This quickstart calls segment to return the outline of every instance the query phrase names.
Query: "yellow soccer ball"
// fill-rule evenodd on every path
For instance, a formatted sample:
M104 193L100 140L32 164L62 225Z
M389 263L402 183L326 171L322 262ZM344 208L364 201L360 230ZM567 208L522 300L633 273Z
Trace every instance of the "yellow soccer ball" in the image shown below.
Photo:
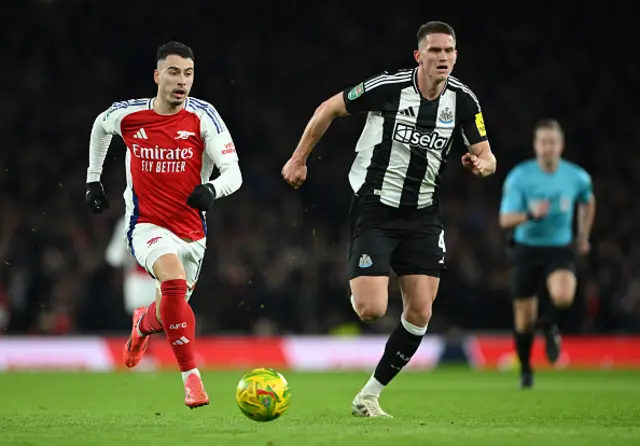
M266 368L257 368L246 374L242 377L237 386L236 393L236 401L242 413L252 420L263 422L270 421L278 418L286 411L289 406L290 400L290 390L286 379L282 374L272 369Z

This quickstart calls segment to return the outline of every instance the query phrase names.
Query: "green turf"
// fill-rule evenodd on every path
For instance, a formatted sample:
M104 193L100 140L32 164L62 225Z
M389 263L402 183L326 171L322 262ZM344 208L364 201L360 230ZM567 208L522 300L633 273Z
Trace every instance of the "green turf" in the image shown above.
M640 445L640 372L565 372L539 373L534 391L517 390L517 375L510 373L474 372L448 369L422 373L403 373L386 391L381 401L383 408L396 417L392 419L357 419L350 416L350 400L368 376L364 373L331 373L325 374L285 373L292 389L292 406L282 418L268 423L257 423L244 418L235 405L234 394L236 382L243 373L206 373L204 377L213 405L191 411L183 406L181 381L178 373L47 374L0 373L0 445L114 445L118 446L249 445L277 446L344 445L352 446L413 445L563 445Z

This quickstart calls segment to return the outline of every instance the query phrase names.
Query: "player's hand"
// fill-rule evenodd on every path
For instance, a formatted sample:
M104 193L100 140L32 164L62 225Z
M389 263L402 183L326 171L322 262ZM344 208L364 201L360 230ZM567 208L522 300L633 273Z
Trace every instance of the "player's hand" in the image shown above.
M463 167L471 171L474 175L479 176L487 176L487 165L486 161L470 153L466 153L462 156L461 160Z
M104 189L103 185L99 182L90 182L86 184L86 200L88 204L91 208L94 214L97 214L108 208L109 208L109 202Z
M216 194L215 189L211 183L207 183L203 184L197 185L187 199L188 206L195 208L201 211L205 211L211 208L215 201Z
M586 255L590 252L591 246L589 241L587 237L578 237L576 241L576 245L577 251L579 255Z
M298 189L306 181L307 173L307 167L305 163L295 158L290 158L287 162L283 168L281 173L285 181L296 189Z

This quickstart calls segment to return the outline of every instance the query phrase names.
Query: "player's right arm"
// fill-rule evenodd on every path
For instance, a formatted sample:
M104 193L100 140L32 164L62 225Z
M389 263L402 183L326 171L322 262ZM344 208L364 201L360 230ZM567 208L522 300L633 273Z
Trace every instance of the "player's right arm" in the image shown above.
M99 213L110 206L105 192L100 180L104 163L113 135L119 134L119 125L123 115L122 110L126 109L126 103L116 102L107 110L98 115L94 122L91 132L89 147L89 166L87 170L86 187L86 198L87 202L92 209L94 213Z
M307 124L298 144L291 157L282 169L283 178L296 189L306 181L307 171L306 162L316 144L317 144L335 119L357 113L372 111L378 109L383 101L384 88L380 86L386 83L378 80L387 75L382 73L334 95L320 104Z
M529 211L522 183L520 170L516 168L509 173L504 183L500 209L499 224L502 229L511 229L525 222L542 218L548 213L549 207L549 202L542 202L534 209Z
M284 179L295 188L300 187L306 179L307 173L307 169L306 162L313 149L330 126L334 119L348 115L342 93L338 93L321 103L317 108L309 121L297 146L292 155L283 168L281 172Z

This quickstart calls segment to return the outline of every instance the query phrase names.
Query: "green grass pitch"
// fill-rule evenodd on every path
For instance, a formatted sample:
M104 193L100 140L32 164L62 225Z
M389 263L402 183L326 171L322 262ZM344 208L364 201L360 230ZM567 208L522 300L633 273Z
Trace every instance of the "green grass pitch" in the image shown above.
M386 389L381 400L383 408L393 415L394 419L358 419L350 416L350 403L355 393L368 377L368 373L302 373L284 372L292 388L292 406L282 418L268 423L253 422L243 416L234 403L235 385L243 372L208 372L203 374L211 400L211 406L190 410L183 405L182 385L179 373L0 373L0 444L16 446L39 445L181 446L186 445L336 446L454 445L512 445L573 446L640 445L640 372L605 371L595 372L562 371L538 373L535 390L522 391L517 388L517 375L513 373L479 372L457 369L440 369L433 372L404 372Z

